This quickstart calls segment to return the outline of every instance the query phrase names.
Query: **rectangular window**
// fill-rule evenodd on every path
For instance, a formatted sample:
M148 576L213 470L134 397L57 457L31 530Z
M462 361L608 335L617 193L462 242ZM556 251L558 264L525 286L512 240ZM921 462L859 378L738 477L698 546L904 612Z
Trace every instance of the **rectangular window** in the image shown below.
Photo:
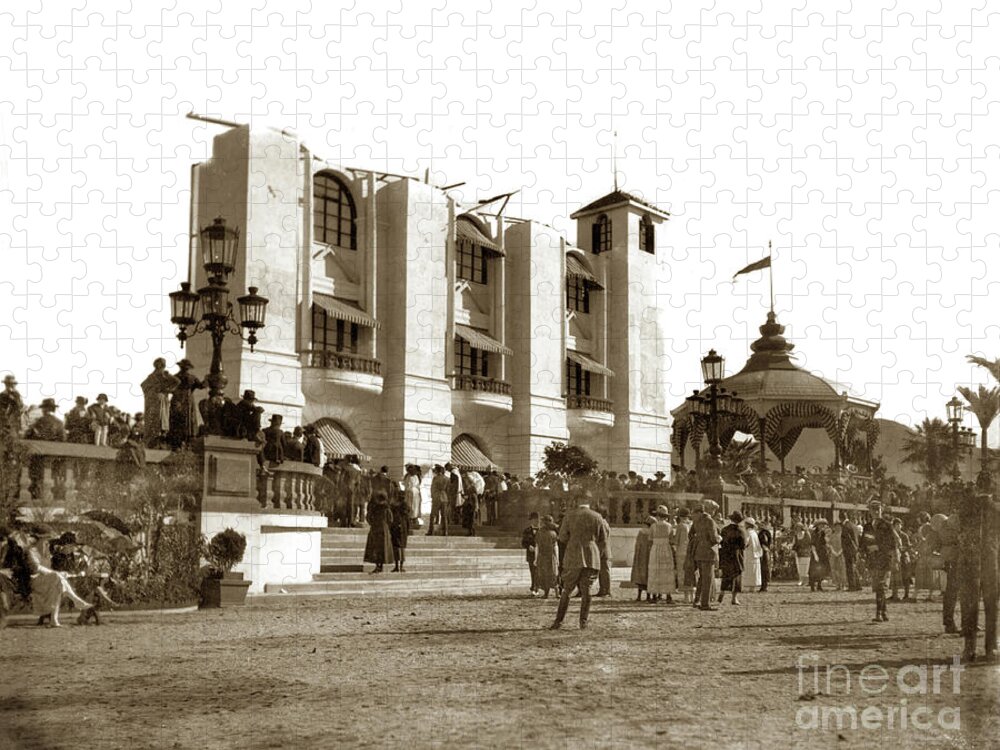
M357 354L358 348L358 325L338 319L336 321L336 352Z
M463 239L458 241L458 255L457 272L458 278L475 283L488 284L488 272L487 267L488 261L482 247Z
M591 373L583 369L580 365L567 359L567 392L571 395L585 395L589 396L591 391Z
M489 362L489 353L471 346L463 339L456 337L455 342L455 366L456 374L490 377Z
M581 313L589 313L589 288L585 280L570 276L567 280L567 309Z

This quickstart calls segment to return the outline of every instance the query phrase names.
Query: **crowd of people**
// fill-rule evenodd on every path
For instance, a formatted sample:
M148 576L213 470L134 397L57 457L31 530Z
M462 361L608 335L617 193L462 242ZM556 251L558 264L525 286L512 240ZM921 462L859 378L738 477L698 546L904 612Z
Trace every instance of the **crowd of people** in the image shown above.
M888 602L914 602L923 591L928 602L941 592L944 632L965 635L965 660L975 660L979 600L986 602L985 658L997 660L998 579L1000 572L1000 505L985 493L967 497L960 512L951 515L918 513L908 521L888 516L884 502L871 498L865 518L846 512L833 522L821 518L810 524L796 517L789 528L775 527L769 518L755 519L736 510L723 520L714 501L702 500L687 508L670 509L662 505L644 521L635 538L630 582L637 590L636 600L656 604L687 604L704 611L713 611L727 599L738 607L742 592L767 592L770 582L785 571L787 557L792 557L799 585L823 593L825 581L837 591L861 591L866 580L875 595L874 623L888 622ZM610 527L601 508L591 508L593 493L580 490L575 507L558 519L533 513L521 537L531 575L531 594L546 596L554 589L561 598L552 628L561 628L573 591L581 595L580 626L587 627L593 579L599 580L598 596L609 596ZM956 624L956 605L961 601L961 629Z

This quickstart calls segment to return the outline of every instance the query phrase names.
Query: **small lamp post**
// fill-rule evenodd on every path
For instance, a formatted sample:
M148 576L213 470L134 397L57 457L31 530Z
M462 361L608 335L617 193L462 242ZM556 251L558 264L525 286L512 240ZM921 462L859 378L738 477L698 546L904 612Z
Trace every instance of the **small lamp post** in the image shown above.
M169 294L171 305L171 320L179 329L177 336L183 348L187 339L202 332L209 331L212 341L212 360L206 381L209 387L209 402L220 407L224 401L224 392L227 382L222 363L222 345L227 332L244 338L243 329L247 332L246 338L252 352L257 341L256 332L264 326L268 300L257 294L259 288L250 286L247 294L238 298L239 320L235 319L227 282L236 265L239 237L238 230L226 227L224 218L219 217L201 231L201 260L209 282L194 293L189 282L182 282L180 290ZM206 428L212 435L218 423L212 424L206 419ZM201 315L196 314L200 301Z

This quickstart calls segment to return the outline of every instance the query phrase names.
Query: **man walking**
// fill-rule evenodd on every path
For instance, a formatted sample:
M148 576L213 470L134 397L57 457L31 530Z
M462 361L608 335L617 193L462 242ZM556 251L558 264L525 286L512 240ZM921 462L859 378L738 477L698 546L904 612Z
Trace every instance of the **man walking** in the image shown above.
M562 590L555 620L550 629L559 629L567 612L572 593L578 586L581 594L580 629L587 628L591 600L590 587L600 568L601 547L607 542L606 528L600 515L590 508L590 493L586 492L579 498L577 507L566 515L559 530L558 539L565 552L563 559Z
M876 612L873 622L888 621L887 610L887 590L889 586L892 567L899 562L900 550L900 540L889 520L883 517L884 507L880 500L872 500L869 504L872 521L870 529L865 531L864 540L876 603Z
M710 600L715 574L715 568L718 562L718 545L721 540L716 523L701 506L697 506L691 532L691 539L688 552L695 564L698 576L695 594L695 606L704 611L713 611L717 608L711 607Z

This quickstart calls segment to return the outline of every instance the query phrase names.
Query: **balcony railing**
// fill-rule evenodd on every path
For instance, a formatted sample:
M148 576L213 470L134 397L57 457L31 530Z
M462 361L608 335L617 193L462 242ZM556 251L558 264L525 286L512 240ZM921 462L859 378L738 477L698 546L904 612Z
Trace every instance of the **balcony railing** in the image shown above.
M458 390L483 392L506 396L511 396L511 384L500 380L467 374L459 374L454 376L453 383L453 389Z
M381 361L349 353L323 350L311 350L306 352L306 367L342 370L367 374L381 376Z
M610 400L597 398L586 395L571 394L567 396L567 409L581 409L604 412L612 412L612 403Z
M321 469L310 464L298 462L285 462L258 474L257 488L259 504L266 510L287 510L316 511L316 503L317 485L324 480Z

